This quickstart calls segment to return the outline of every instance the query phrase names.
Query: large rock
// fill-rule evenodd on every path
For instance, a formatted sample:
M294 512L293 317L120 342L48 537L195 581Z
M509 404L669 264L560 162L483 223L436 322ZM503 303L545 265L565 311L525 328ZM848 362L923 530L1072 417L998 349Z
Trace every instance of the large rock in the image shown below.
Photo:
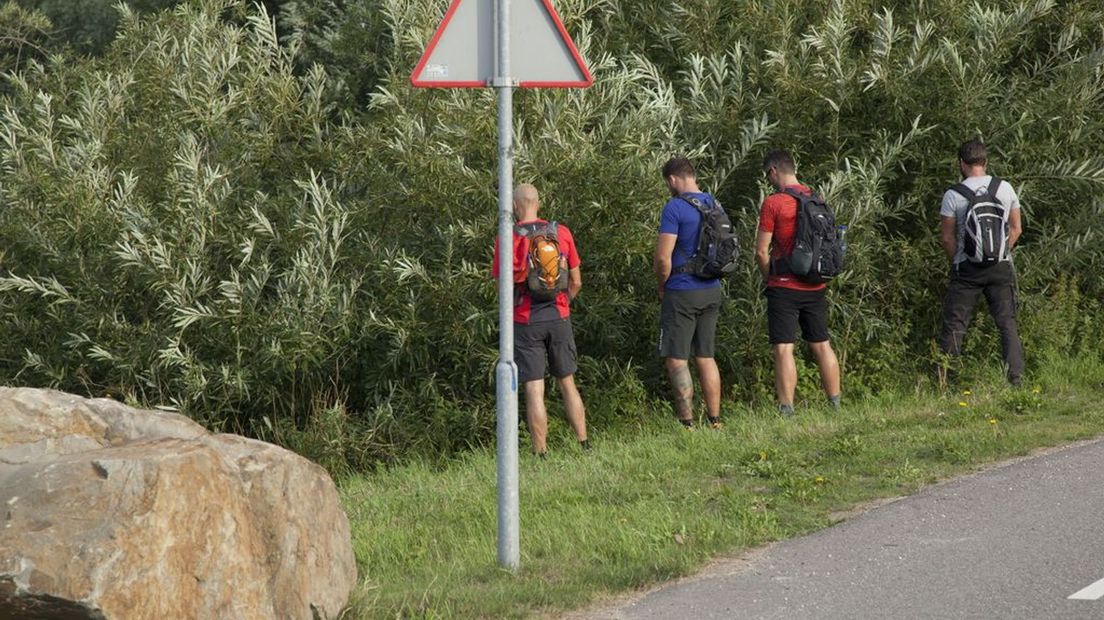
M110 400L89 400L55 391L0 388L0 618L214 619L333 618L343 609L357 578L349 525L332 481L322 468L277 446L232 435L212 435L186 417L171 413L136 410Z

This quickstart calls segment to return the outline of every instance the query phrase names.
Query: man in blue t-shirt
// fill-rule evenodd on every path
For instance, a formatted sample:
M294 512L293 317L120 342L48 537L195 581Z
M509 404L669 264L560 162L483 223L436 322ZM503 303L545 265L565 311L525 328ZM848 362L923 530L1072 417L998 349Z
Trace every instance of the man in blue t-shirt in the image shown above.
M661 303L659 353L663 357L673 392L675 412L681 423L688 429L693 429L693 385L688 362L691 355L695 358L710 425L720 429L721 380L714 356L714 341L722 298L719 278L704 279L686 271L684 267L696 251L701 217L699 212L688 200L694 198L708 204L714 203L713 197L699 189L693 164L687 158L673 158L663 166L662 175L672 198L665 205L661 214L658 239L654 257L654 269Z

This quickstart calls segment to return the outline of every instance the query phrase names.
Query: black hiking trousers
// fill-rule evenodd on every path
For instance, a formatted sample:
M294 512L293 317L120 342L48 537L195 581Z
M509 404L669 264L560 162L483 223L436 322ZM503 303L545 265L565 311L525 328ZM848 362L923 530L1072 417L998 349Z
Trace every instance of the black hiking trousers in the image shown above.
M1017 301L1015 287L1015 273L1011 261L1004 261L988 267L980 266L964 261L952 268L944 305L942 337L940 342L943 352L955 356L960 355L964 337L980 293L985 295L991 315L1000 333L1003 356L1009 381L1018 385L1024 371L1024 354L1016 323Z

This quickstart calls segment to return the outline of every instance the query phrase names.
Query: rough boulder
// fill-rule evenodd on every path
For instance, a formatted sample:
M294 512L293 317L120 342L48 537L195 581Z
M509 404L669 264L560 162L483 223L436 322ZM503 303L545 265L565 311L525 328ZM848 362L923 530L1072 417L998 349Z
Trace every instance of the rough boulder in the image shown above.
M54 391L0 387L0 618L69 619L304 619L337 617L345 605L357 578L349 525L333 482L322 468L278 446L233 435L212 435L184 416L165 412L136 410L111 400L90 400Z

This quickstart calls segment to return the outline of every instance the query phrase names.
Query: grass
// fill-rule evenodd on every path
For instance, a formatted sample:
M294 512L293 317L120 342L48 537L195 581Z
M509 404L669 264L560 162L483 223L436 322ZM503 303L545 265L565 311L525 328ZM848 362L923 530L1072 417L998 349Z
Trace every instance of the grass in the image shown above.
M413 463L375 474L345 479L340 485L352 528L362 582L345 617L518 617L553 614L582 607L601 598L695 572L711 558L820 529L839 521L847 511L872 500L912 493L925 485L993 461L1099 434L1104 426L1104 362L1067 362L1039 374L1025 387L1014 391L992 376L972 389L942 393L886 394L845 408L841 413L806 406L795 420L781 420L771 411L730 406L725 430L685 432L657 407L655 422L617 435L594 432L592 453L579 452L562 426L552 432L562 441L543 462L524 452L521 461L522 570L516 576L496 569L495 457L490 449L473 453L442 468Z

